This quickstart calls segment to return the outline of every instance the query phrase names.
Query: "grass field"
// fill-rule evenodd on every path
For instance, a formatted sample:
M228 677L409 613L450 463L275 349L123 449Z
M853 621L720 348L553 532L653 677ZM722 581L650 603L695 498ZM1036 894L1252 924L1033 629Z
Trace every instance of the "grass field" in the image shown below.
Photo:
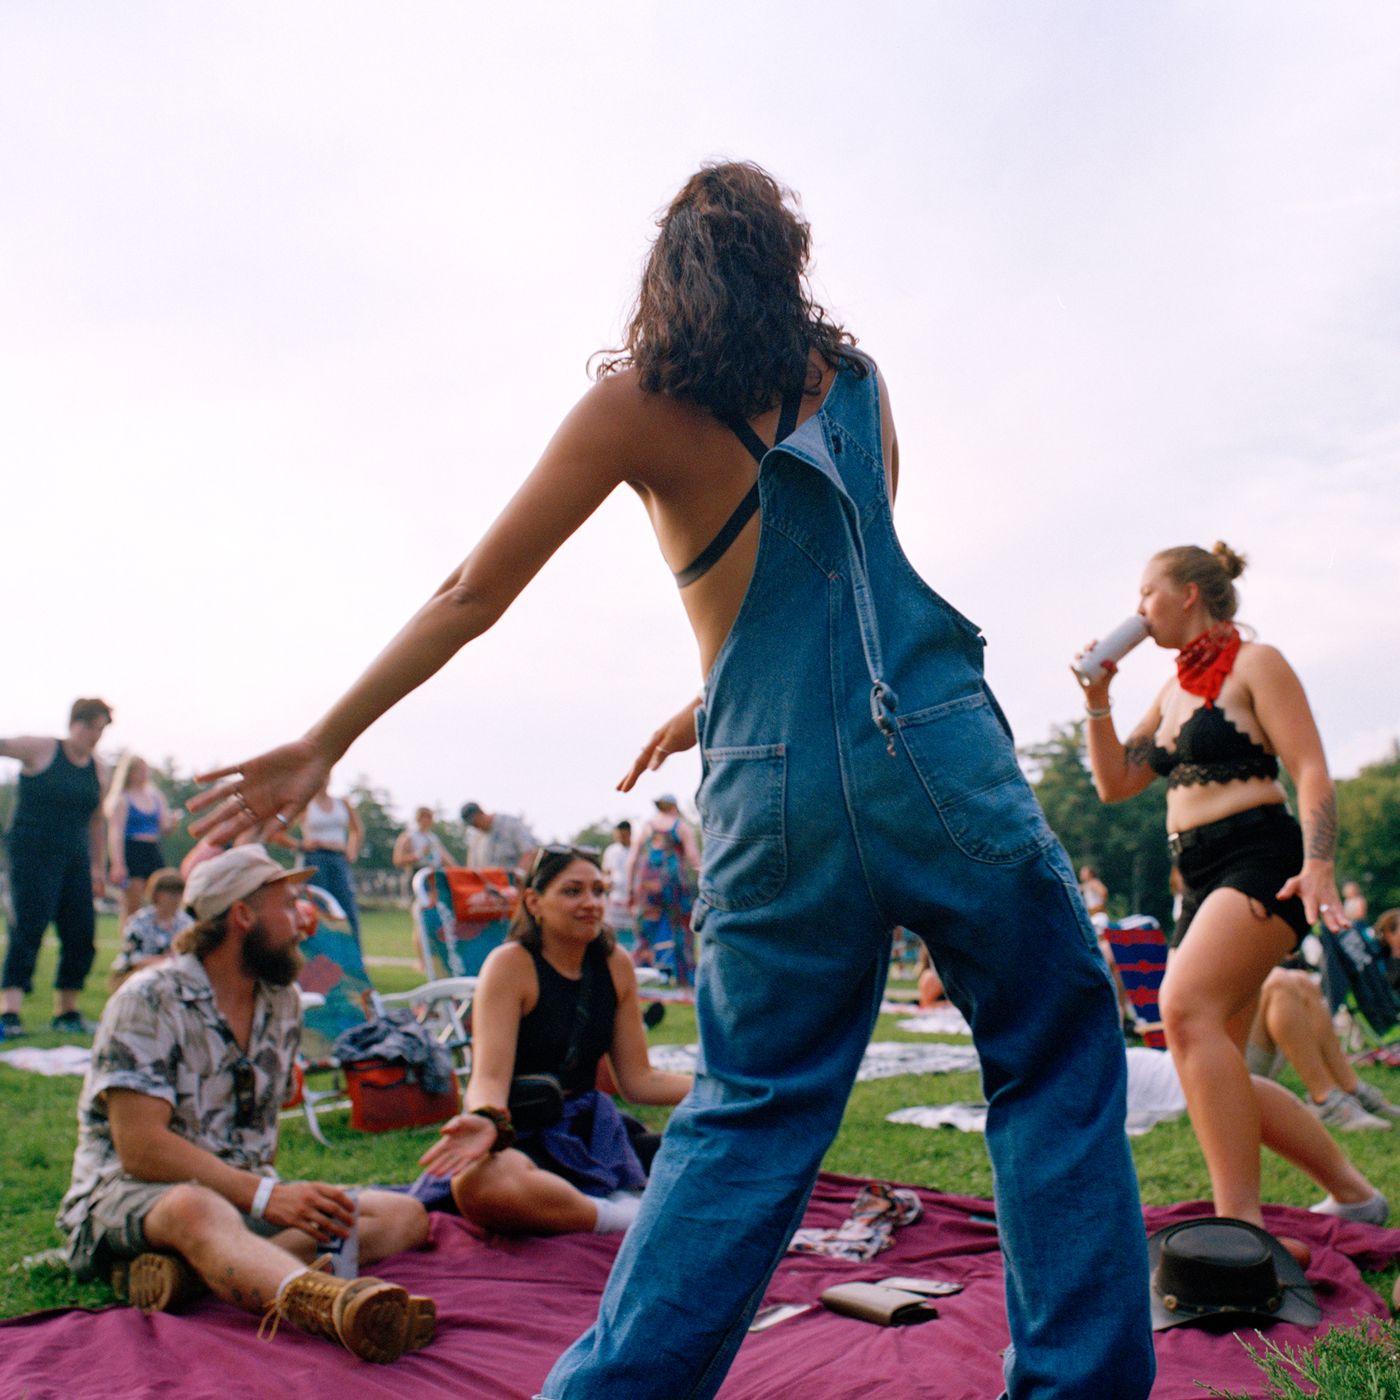
M103 1305L112 1295L104 1283L78 1285L60 1264L22 1265L22 1259L51 1250L60 1240L52 1220L68 1181L75 1135L76 1078L46 1078L0 1065L0 1101L5 1117L0 1150L0 1317L42 1308ZM901 1077L857 1085L825 1165L833 1171L920 1184L945 1191L982 1196L991 1194L991 1174L981 1136L885 1123L885 1113L905 1105L977 1099L980 1092L976 1074ZM279 1169L284 1176L348 1182L405 1182L417 1175L416 1159L434 1137L432 1128L375 1136L350 1133L342 1115L326 1120L329 1150L315 1143L298 1117L284 1121ZM1207 1182L1204 1165L1188 1122L1183 1118L1132 1141L1144 1203L1161 1204L1206 1196ZM362 931L374 981L385 991L407 989L421 980L411 963L410 922L404 911L370 911ZM1356 1133L1339 1138L1353 1159L1400 1210L1400 1132ZM1264 1199L1297 1206L1313 1203L1319 1192L1305 1177L1270 1154L1264 1154ZM103 974L119 943L114 919L100 920L98 961L81 1005L85 1015L96 1020L104 1003ZM50 937L24 1015L30 1028L48 1025L54 950ZM692 1009L673 1005L651 1037L654 1043L689 1043L696 1036ZM1400 1070L1367 1069L1362 1072L1392 1098L1400 1101ZM893 1017L881 1017L876 1038L928 1040L896 1031ZM45 1031L27 1036L23 1044L58 1045L63 1039ZM1368 1277L1387 1298L1397 1271ZM655 1124L665 1121L665 1110L638 1111Z

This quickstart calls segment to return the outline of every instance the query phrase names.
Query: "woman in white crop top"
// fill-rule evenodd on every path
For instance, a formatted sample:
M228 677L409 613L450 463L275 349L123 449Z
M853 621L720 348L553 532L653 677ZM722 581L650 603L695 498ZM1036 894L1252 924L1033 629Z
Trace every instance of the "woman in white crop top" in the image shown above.
M357 857L363 841L363 826L355 810L345 799L331 796L328 779L300 815L297 825L299 829L296 847L306 856L306 864L316 869L315 883L333 896L345 911L354 937L359 943L360 933L357 903L350 867Z

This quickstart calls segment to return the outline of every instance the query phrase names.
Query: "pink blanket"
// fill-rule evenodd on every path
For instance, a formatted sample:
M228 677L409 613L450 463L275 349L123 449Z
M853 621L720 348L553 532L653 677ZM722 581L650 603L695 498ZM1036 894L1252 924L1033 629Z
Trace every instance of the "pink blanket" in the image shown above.
M167 1393L188 1400L264 1400L409 1396L421 1400L532 1396L555 1358L592 1320L616 1245L616 1237L576 1236L511 1241L486 1235L454 1217L434 1215L432 1248L388 1261L377 1272L439 1301L439 1335L430 1347L387 1368L363 1363L331 1344L284 1329L270 1345L255 1341L255 1322L230 1306L207 1299L183 1316L145 1316L126 1308L55 1311L0 1323L0 1395L40 1400L110 1400ZM1007 1340L995 1227L969 1218L989 1211L988 1202L919 1190L925 1217L896 1233L894 1245L869 1266L804 1255L785 1258L768 1293L769 1302L812 1302L830 1284L902 1273L962 1281L964 1292L938 1301L939 1320L907 1329L883 1329L816 1308L745 1339L721 1400L848 1400L990 1400L1001 1391L1000 1352ZM1388 1309L1357 1273L1400 1257L1400 1230L1381 1230L1281 1207L1265 1209L1270 1229L1306 1240L1315 1252L1310 1274L1328 1325L1349 1325L1361 1315L1386 1316ZM1200 1400L1198 1381L1258 1393L1263 1379L1235 1338L1182 1327L1157 1336L1159 1375L1153 1400ZM824 1174L803 1223L817 1227L839 1226L862 1182ZM1206 1211L1201 1202L1146 1211L1148 1230ZM1294 1326L1276 1326L1266 1334L1277 1343L1307 1344L1314 1335Z

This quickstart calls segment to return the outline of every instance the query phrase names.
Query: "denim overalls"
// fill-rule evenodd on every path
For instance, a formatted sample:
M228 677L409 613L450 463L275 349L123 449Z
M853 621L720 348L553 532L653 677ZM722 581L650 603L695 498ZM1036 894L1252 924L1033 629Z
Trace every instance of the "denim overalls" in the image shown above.
M740 613L711 670L697 724L702 751L703 865L694 923L704 933L696 1000L702 1054L694 1089L672 1116L637 1219L617 1256L595 1325L556 1364L542 1391L551 1400L678 1400L715 1395L804 1207L822 1158L836 1131L882 997L893 928L900 923L924 937L950 996L970 1021L981 1060L1013 1347L1005 1361L1010 1396L1129 1400L1148 1395L1154 1374L1144 1227L1125 1130L1125 1066L1116 1000L1081 904L1074 875L1019 769L1006 722L983 680L981 635L919 579L895 538L882 463L878 378L842 367L821 410L763 459L760 476L762 527L754 574Z

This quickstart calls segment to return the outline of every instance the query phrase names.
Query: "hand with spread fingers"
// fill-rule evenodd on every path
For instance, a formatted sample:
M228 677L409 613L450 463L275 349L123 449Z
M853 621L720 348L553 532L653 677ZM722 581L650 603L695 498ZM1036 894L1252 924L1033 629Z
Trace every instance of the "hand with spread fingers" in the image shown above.
M259 836L284 827L304 808L325 781L333 765L310 739L303 739L280 746L245 762L196 776L198 782L212 785L188 802L190 813L203 813L189 827L191 835L218 843L231 842L248 833Z
M628 772L617 785L617 791L629 792L643 772L658 770L670 754L686 751L695 746L697 739L694 714L702 701L697 698L688 703L653 733L634 760Z
M452 1118L442 1125L439 1139L428 1148L420 1159L420 1164L426 1171L439 1176L452 1176L488 1155L496 1141L498 1131L495 1123L489 1119L468 1111Z

